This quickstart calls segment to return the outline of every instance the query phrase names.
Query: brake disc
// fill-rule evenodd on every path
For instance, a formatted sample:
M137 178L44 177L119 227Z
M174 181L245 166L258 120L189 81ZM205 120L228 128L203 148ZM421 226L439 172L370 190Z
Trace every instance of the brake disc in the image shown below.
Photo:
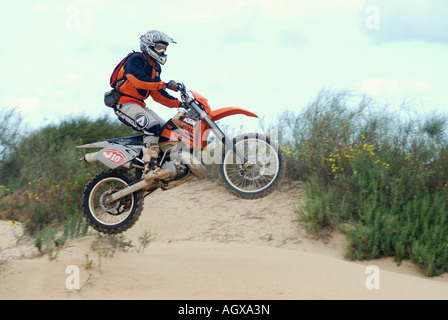
M122 213L118 210L120 206L120 200L115 201L110 203L106 203L105 200L105 199L113 193L113 190L107 190L109 191L105 191L100 197L100 205L102 209L108 213L114 215L118 215Z

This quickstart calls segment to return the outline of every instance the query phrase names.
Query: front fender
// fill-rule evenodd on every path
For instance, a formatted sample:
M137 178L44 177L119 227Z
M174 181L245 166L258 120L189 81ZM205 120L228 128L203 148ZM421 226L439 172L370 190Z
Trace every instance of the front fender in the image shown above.
M211 120L213 121L217 121L223 118L228 116L237 114L241 114L252 117L258 118L259 117L255 114L245 109L237 107L224 107L226 108L222 108L211 111L208 115Z

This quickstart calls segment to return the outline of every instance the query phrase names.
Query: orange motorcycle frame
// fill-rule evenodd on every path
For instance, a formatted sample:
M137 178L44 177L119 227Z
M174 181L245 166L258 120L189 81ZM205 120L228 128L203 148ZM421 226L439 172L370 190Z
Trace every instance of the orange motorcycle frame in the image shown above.
M163 127L159 142L162 147L165 144L173 145L182 141L185 145L196 150L204 150L208 143L208 136L211 129L207 121L202 121L201 119L183 115L170 119ZM238 114L242 114L251 117L259 118L257 115L245 109L237 107L228 107L212 110L208 103L207 99L194 91L190 90L194 98L202 105L204 110L211 121L215 122L225 117Z

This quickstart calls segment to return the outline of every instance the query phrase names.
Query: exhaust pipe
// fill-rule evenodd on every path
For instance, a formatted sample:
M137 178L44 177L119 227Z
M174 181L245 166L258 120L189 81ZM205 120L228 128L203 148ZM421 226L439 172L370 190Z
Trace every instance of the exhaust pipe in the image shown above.
M84 161L88 163L95 162L99 160L96 158L96 154L97 156L98 152L92 152L94 153L90 153L84 154L83 158L80 158L79 161Z

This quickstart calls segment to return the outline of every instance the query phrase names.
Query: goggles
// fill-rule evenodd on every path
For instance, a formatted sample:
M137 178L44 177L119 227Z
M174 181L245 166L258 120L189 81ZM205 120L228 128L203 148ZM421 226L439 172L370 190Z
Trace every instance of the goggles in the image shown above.
M165 52L167 48L167 44L161 43L156 43L154 46L154 50L159 54L161 54Z

